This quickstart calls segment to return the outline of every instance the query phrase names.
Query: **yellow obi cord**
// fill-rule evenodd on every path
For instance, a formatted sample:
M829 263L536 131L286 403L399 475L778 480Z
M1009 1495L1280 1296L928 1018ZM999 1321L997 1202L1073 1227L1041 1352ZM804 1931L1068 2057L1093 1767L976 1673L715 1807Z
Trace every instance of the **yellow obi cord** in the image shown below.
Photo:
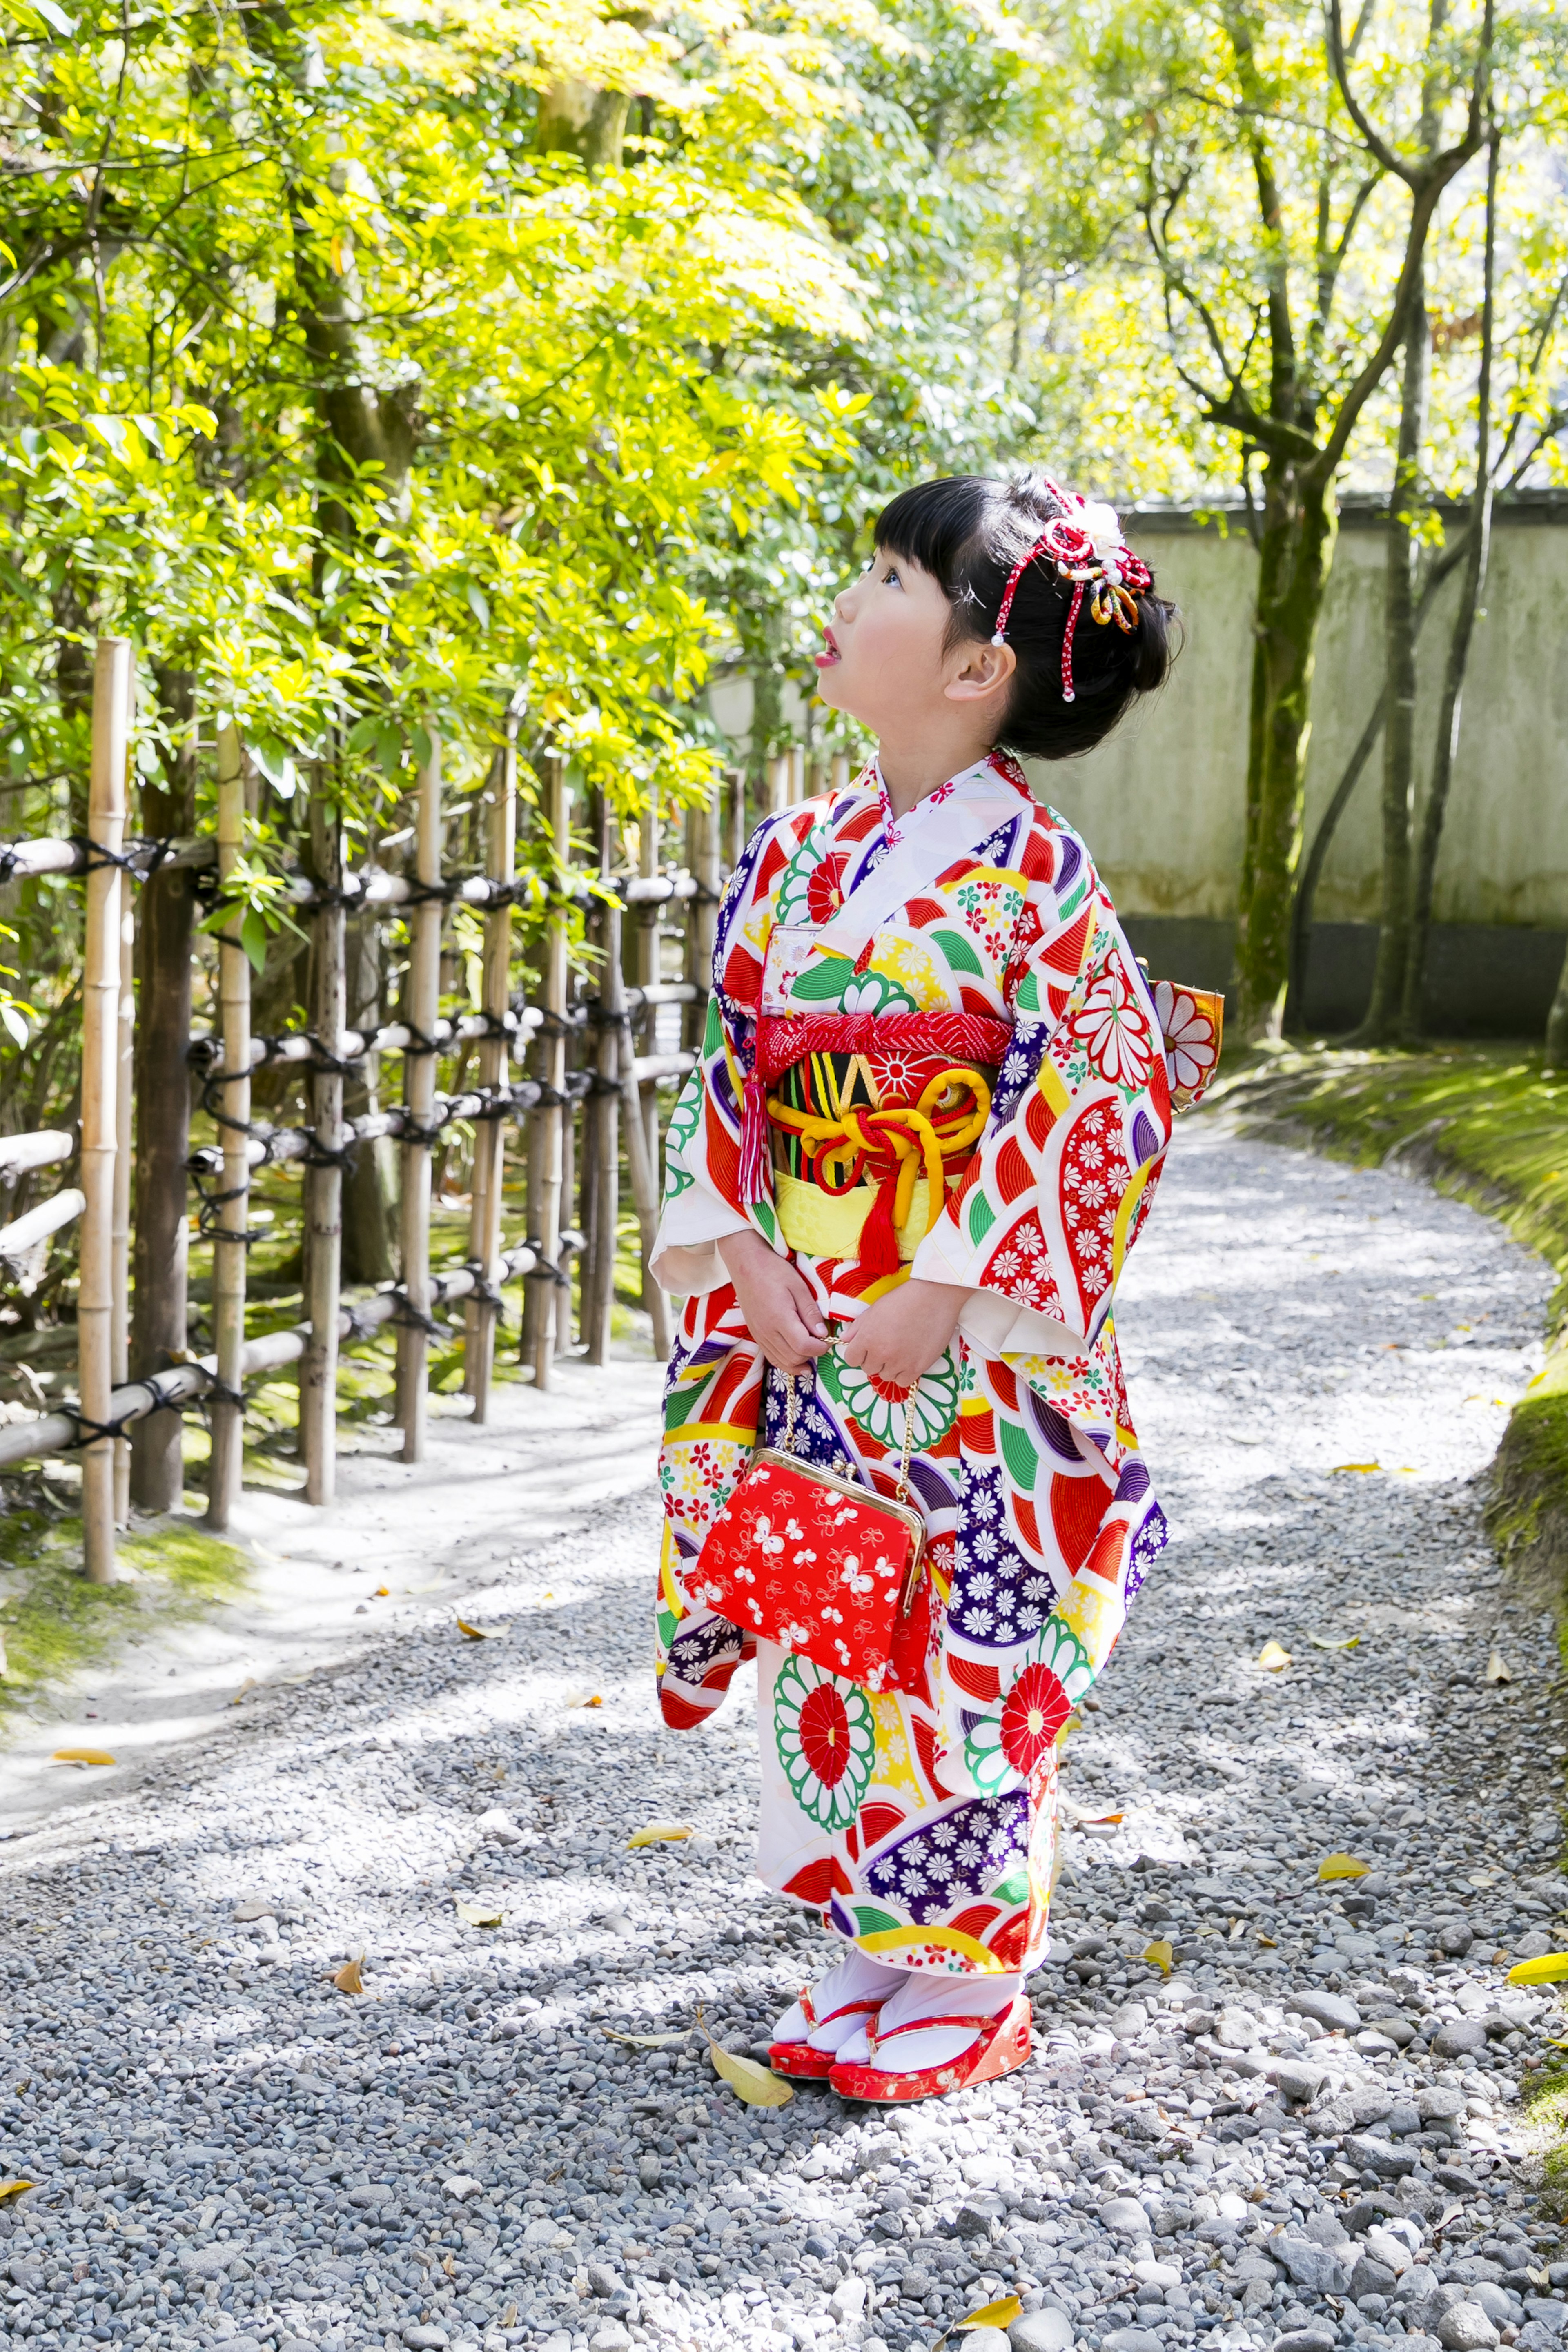
M991 1090L984 1076L962 1065L940 1071L924 1087L917 1106L872 1109L842 1108L836 1118L802 1111L773 1096L767 1103L771 1122L800 1138L810 1185L832 1197L874 1191L874 1208L858 1220L864 1228L885 1202L890 1226L899 1237L888 1272L895 1271L899 1259L911 1254L905 1236L915 1206L917 1183L923 1174L923 1234L934 1227L947 1197L944 1161L968 1157L984 1130L991 1108ZM889 1254L885 1241L874 1251L878 1260Z

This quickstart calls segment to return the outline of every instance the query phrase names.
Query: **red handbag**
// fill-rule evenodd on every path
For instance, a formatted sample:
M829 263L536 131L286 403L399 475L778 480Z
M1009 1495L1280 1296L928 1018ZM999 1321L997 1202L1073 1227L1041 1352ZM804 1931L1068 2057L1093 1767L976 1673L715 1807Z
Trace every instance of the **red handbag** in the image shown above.
M874 1692L897 1683L892 1662L896 1636L912 1606L920 1580L926 1532L923 1514L908 1497L914 1392L910 1392L897 1496L892 1498L792 1454L798 1392L791 1381L784 1448L761 1445L711 1528L687 1581L689 1593L737 1624Z

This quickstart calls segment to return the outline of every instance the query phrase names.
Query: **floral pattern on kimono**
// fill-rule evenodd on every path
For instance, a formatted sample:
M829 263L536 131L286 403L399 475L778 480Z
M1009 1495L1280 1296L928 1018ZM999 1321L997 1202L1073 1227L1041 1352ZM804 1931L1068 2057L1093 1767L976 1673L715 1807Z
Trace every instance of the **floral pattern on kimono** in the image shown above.
M922 823L989 828L922 880L852 957L834 951L832 924L889 856L875 777L766 820L750 841L721 906L705 1044L670 1127L658 1275L687 1298L668 1374L660 1475L666 1516L657 1621L661 1706L670 1725L694 1727L718 1706L741 1659L757 1653L763 1789L759 1868L774 1890L823 1909L829 1925L890 1965L962 1973L1027 1969L1043 1955L1054 1870L1057 1755L1068 1716L1103 1667L1134 1595L1166 1535L1128 1412L1111 1315L1116 1282L1152 1202L1172 1123L1166 1060L1150 994L1080 838L1035 800L1012 763L993 760L954 780L941 820L921 802L900 827L917 844ZM917 1390L910 1486L928 1521L928 1568L912 1618L915 1667L892 1692L870 1693L725 1621L700 1598L701 1547L757 1440L783 1441L786 1381L765 1371L713 1244L747 1225L786 1253L774 1198L743 1199L740 1176L746 1086L754 1070L759 1014L793 1012L964 1012L1011 1026L984 1133L912 1256L913 1274L970 1292L954 1342ZM893 1491L904 1415L834 1348L801 1384L795 1452ZM828 1320L847 1327L866 1305L858 1261L788 1251Z

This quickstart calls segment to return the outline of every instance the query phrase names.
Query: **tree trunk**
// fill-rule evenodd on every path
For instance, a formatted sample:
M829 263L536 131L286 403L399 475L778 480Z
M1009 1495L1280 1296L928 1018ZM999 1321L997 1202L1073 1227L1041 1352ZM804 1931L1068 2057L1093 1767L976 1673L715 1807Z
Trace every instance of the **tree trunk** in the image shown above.
M1377 958L1370 1003L1355 1038L1359 1044L1383 1044L1395 1036L1400 1019L1411 938L1414 824L1415 793L1415 731L1416 685L1416 581L1421 557L1418 507L1420 458L1426 424L1430 337L1421 278L1412 289L1405 343L1400 419L1386 535L1384 733L1384 737L1382 898Z
M1547 1025L1543 1067L1543 1076L1555 1076L1568 1069L1568 954L1565 954Z
M1476 620L1489 567L1492 499L1490 471L1490 407L1495 307L1496 218L1500 140L1495 129L1489 142L1481 348L1479 372L1476 483L1458 607L1448 649L1429 789L1421 828L1402 1003L1402 1033L1410 1040L1419 1034L1436 870L1460 732L1462 695Z
M1305 768L1310 731L1310 701L1319 625L1338 531L1332 483L1301 478L1292 461L1279 457L1266 467L1249 721L1246 845L1238 914L1237 965L1240 992L1239 1027L1246 1040L1278 1036L1289 970L1294 882L1301 850Z
M342 1249L344 1280L369 1286L392 1279L395 1272L396 1160L392 1139L380 1137L361 1143L344 1180ZM364 1033L374 1032L383 1021L382 933L373 912L363 911L350 918L347 927L347 1027ZM379 1109L379 1056L372 1055L344 1080L343 1118L349 1121Z
M540 152L570 152L578 156L590 173L621 168L630 99L626 93L602 90L572 77L546 89L540 97L535 145Z
M191 1022L193 938L195 916L194 877L188 869L163 867L142 886L137 1014L134 1048L135 1153L130 1375L134 1381L168 1366L187 1346L187 1208L185 1161L189 1148L190 1082L186 1055ZM175 836L194 830L196 763L194 682L188 672L168 672L158 676L160 699L172 746L162 784L142 787L142 823L149 836ZM184 1494L183 1423L177 1411L152 1412L132 1425L130 1492L137 1508L155 1514L178 1509Z

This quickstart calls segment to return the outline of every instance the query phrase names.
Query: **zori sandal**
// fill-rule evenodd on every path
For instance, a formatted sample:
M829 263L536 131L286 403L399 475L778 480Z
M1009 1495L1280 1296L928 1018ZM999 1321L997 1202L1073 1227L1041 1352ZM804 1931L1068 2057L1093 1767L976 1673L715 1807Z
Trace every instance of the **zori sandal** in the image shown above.
M1032 2015L1029 1997L1020 1992L1005 2011L991 2020L962 2015L924 2017L892 2026L879 2034L873 2024L866 2030L870 2061L895 2038L940 2027L979 2027L977 2041L955 2059L921 2072L892 2073L872 2063L834 2063L828 2072L829 2085L844 2098L878 2103L906 2103L994 2080L1025 2064L1032 2050Z
M769 2049L769 2064L778 2074L805 2079L827 2080L837 2062L835 2052L813 2047L808 2039L772 2042ZM846 2002L819 2018L815 2010L809 1989L803 1989L796 2000L810 2030L817 2030L844 2017L866 2017L868 2033L872 2031L883 2002L863 1999Z

